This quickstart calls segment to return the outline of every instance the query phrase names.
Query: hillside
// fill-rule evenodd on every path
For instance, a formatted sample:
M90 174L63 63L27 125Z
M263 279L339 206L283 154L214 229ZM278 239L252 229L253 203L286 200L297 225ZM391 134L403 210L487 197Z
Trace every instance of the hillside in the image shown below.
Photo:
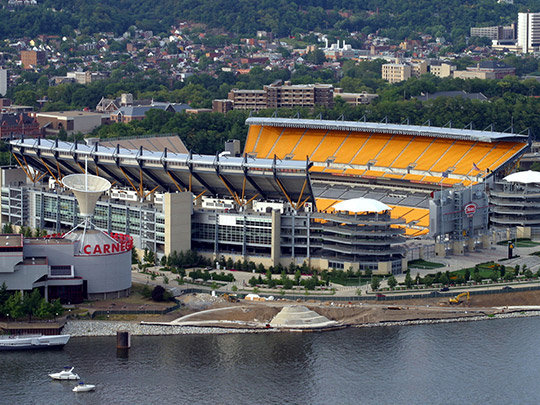
M518 11L537 11L538 4L530 0L524 0L518 4L498 4L495 0L441 1L417 0L384 0L300 0L296 2L263 0L256 2L244 0L214 0L210 1L194 0L38 0L38 6L20 8L15 11L0 10L0 38L29 36L34 37L39 34L69 35L76 28L84 34L113 31L120 35L134 25L141 29L166 32L170 26L182 21L200 22L211 28L220 28L239 36L254 36L257 30L268 30L281 37L316 31L337 33L341 30L361 32L365 34L378 32L395 40L414 37L419 33L426 33L435 36L443 36L454 41L468 35L470 26L506 24L516 20ZM7 0L2 0L1 5L7 5Z

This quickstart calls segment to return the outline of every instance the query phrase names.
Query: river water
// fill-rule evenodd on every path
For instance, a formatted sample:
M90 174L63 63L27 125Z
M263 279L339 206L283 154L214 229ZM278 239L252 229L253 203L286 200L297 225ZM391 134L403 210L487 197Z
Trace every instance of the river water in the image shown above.
M73 338L61 351L0 352L0 404L7 404L241 404L452 404L457 403L480 404L536 404L540 402L540 344L540 317L429 325L348 329L330 332L306 334L280 333L205 335L183 335L156 337L133 336L128 359L116 357L116 337L96 338ZM76 383L52 381L46 374L60 370L65 366L73 366L83 381L97 386L96 392L76 393L71 391Z

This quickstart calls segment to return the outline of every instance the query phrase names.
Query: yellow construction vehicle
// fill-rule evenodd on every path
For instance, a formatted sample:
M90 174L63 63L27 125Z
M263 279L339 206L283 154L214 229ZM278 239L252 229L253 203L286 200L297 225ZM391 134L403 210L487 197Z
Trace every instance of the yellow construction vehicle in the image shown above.
M466 297L467 302L468 301L470 300L470 296L468 291L466 292L464 292L452 298L449 298L449 303L452 304L458 304L462 301L459 300L464 297Z
M239 302L238 298L237 297L235 293L234 295L225 293L223 296L228 302L233 302L231 303Z

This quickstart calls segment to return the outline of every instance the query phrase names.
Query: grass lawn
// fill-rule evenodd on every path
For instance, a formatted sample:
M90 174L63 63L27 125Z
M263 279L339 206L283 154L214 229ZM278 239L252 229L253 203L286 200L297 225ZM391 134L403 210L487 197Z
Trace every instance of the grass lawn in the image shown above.
M496 265L493 261L488 263L480 264L478 266L481 277L485 279L489 278L493 270ZM464 276L467 268L455 271L449 273L451 281L460 276ZM472 267L468 269L472 278L475 269ZM435 273L432 273L430 275L434 277ZM508 267L512 269L514 267Z
M358 277L354 277L352 278L348 278L342 279L332 278L329 280L333 283L338 284L345 286L356 286L363 285L367 284L371 282L371 278L362 277L359 285L359 281Z
M408 262L408 267L412 268L423 269L434 269L441 268L445 267L445 265L440 263L429 262L421 259L417 259Z
M540 243L532 241L533 240L527 239L517 239L517 242L515 243L515 247L532 247L540 245ZM510 241L502 241L497 243L499 245L508 245L508 242Z

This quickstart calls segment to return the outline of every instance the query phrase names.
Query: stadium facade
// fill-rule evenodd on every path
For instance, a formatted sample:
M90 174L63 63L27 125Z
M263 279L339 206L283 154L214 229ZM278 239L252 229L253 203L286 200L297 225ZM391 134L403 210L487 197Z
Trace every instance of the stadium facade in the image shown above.
M528 147L528 137L516 134L462 129L360 122L267 118L248 118L249 131L243 157L173 153L165 149L158 152L110 147L37 139L12 140L10 147L20 167L2 170L2 222L63 231L79 221L76 199L60 187L60 179L68 174L88 171L114 182L113 189L97 203L94 222L105 231L131 234L135 247L152 249L160 254L192 249L213 259L226 258L251 261L269 266L305 263L316 268L369 269L381 274L398 274L406 270L406 238L427 239L435 242L437 254L459 253L487 245L489 235L486 187L515 164ZM392 209L380 212L339 212L333 208L338 202L362 197L381 201Z

